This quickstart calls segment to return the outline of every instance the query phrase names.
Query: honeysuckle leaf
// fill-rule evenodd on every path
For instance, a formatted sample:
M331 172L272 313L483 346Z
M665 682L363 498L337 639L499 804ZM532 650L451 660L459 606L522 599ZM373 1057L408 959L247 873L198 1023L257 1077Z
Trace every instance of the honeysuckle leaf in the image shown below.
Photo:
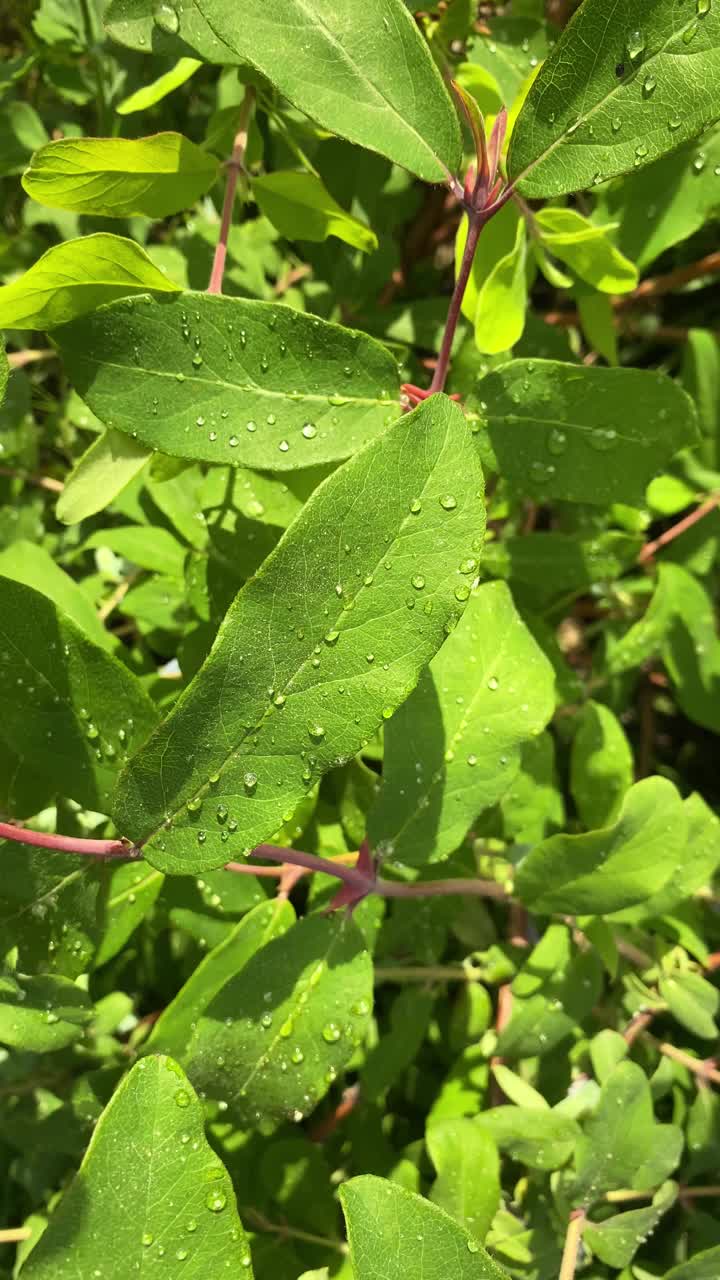
M610 1266L618 1269L629 1265L637 1252L656 1228L664 1215L676 1202L678 1189L675 1183L667 1182L657 1191L650 1206L622 1212L600 1223L587 1222L583 1232L583 1239L592 1250L595 1257Z
M67 854L6 841L0 845L0 859L4 874L0 883L0 930L4 952L17 947L17 964L22 973L58 974L72 979L88 971L99 931L98 907L101 879L85 857L73 858Z
M147 464L152 454L151 450L119 431L107 430L94 440L68 475L56 506L56 517L65 524L77 524L106 507Z
M181 1268L184 1280L200 1280L227 1267L252 1280L249 1247L238 1216L231 1178L205 1138L202 1106L181 1069L170 1057L146 1057L136 1064L114 1092L95 1129L79 1172L50 1217L49 1224L22 1267L28 1280L59 1280L107 1271L109 1242L128 1275L157 1264Z
M683 803L688 824L686 849L682 858L675 866L670 877L661 889L636 908L620 914L618 919L656 918L669 914L710 882L720 863L720 819L706 803L699 794L693 793Z
M55 604L60 614L66 616L96 645L107 650L112 649L112 638L104 628L91 602L78 583L54 561L48 550L44 547L23 539L19 539L0 551L0 576L22 584L33 591L41 593Z
M252 180L252 190L258 205L262 212L284 237L291 240L323 241L333 236L365 252L371 252L378 247L377 236L368 226L342 208L327 190L319 177L309 172L289 171L277 171Z
M203 1009L183 1056L191 1081L209 1097L223 1103L240 1125L271 1129L286 1119L298 1124L326 1093L364 1039L372 1006L372 963L363 935L349 916L339 913L330 918L310 915L258 949Z
M159 6L148 0L114 0L105 18L110 35L133 48L165 54L193 52L207 62L248 64L264 75L286 98L320 124L343 137L382 154L430 182L442 182L459 165L461 149L460 131L456 113L427 47L402 0L369 0L361 6L353 0L246 0L241 13L220 0L194 0L181 6L170 3Z
M200 60L182 56L171 69L160 76L154 81L129 95L116 105L115 110L120 115L132 114L155 105L188 80L203 65Z
M691 1259L673 1268L665 1274L663 1280L715 1280L717 1269L720 1264L720 1246L693 1255Z
M475 66L480 66L495 78L506 106L510 107L520 90L526 78L547 56L552 44L552 28L545 23L529 17L517 16L515 8L511 16L493 16L483 20L483 30L474 36L466 54L467 62Z
M503 1105L491 1108L482 1114L476 1123L491 1136L501 1151L509 1153L513 1159L520 1160L531 1168L548 1171L558 1169L568 1162L579 1137L578 1125L571 1117L563 1116L549 1110L541 1111L536 1108Z
M582 822L588 828L607 826L616 819L623 798L633 781L633 758L630 746L621 724L609 707L590 699L579 714L578 725L572 742L570 787Z
M143 839L147 859L164 871L185 872L214 867L270 837L327 769L352 757L411 692L423 668L461 616L468 593L464 559L481 547L484 524L481 475L470 433L460 410L444 397L433 397L394 425L320 485L269 558L232 604L210 656L168 717L125 772L117 792L115 812L120 831ZM332 526L342 527L340 544L328 536ZM424 580L423 596L412 583L420 575Z
M101 216L119 218L137 215L160 219L189 207L213 185L219 173L219 163L215 157L180 134L168 132L141 139L101 138L66 138L51 142L35 152L22 178L25 192L45 206Z
M144 918L149 914L162 888L164 879L161 873L139 862L117 863L105 871L103 889L99 912L101 924L94 962L95 969L102 966L119 953Z
M593 952L578 953L572 944L569 928L559 923L553 923L546 930L512 983L512 1012L508 1023L498 1036L498 1053L511 1061L548 1054L571 1035L590 1013L601 991L602 977L599 959Z
M663 564L660 570L658 594L662 586L667 608L672 614L672 620L662 645L662 656L671 679L678 703L687 716L695 722L717 732L720 727L720 704L717 699L720 688L720 641L718 637L712 600L702 584L690 573L679 565Z
M702 1039L715 1040L718 1034L717 1019L720 997L715 987L698 974L691 972L678 972L661 978L659 982L659 991L661 998L665 1000L673 1017L693 1035Z
M386 726L383 783L378 799L367 820L371 846L383 849L384 856L412 866L445 857L460 845L475 818L506 793L519 769L522 744L542 731L554 708L554 675L550 664L517 613L509 590L504 583L487 583L470 592L470 584L479 564L477 554L464 562L468 603L464 616L420 680L417 688ZM421 609L426 585L421 576L413 586Z
M32 1053L53 1052L64 1048L80 1037L92 1016L92 1003L86 991L67 978L56 975L27 975L0 968L0 1044Z
M133 241L106 233L98 233L76 240L69 240L46 251L23 276L0 288L0 327L8 329L54 329L114 299L149 290L171 293L178 292L178 287L154 265L143 249Z
M254 955L274 937L280 936L292 926L295 917L293 909L288 902L268 901L257 905L234 926L223 940L205 956L154 1025L151 1035L143 1047L146 1052L167 1052L181 1058L187 1053L196 1023L227 983L233 980Z
M48 776L63 793L92 808L107 812L116 774L129 749L143 740L158 721L156 710L135 675L86 637L70 618L62 614L45 595L9 578L0 577L0 669L6 690L0 734L15 749L31 756L35 768Z
M603 1086L598 1107L592 1117L586 1121L576 1152L576 1176L571 1195L576 1203L592 1204L614 1189L649 1190L660 1186L676 1168L683 1146L683 1131L674 1124L659 1124L655 1122L650 1086L644 1071L635 1063L625 1059L612 1071Z
M633 291L638 282L638 268L614 246L610 234L613 228L593 224L574 209L546 208L535 214L535 225L539 229L542 243L548 252L568 265L577 276L601 292L615 294Z
M628 791L619 817L614 826L584 834L551 836L533 849L520 865L515 888L523 901L535 911L550 913L610 914L641 903L662 888L670 878L687 837L687 819L679 794L670 782L658 776L638 782Z
M187 292L165 307L148 297L106 307L55 334L74 385L101 420L146 445L176 457L277 471L303 468L348 457L384 429L394 419L399 391L396 363L385 348L368 336L308 316L285 306Z
M510 174L526 197L553 196L587 187L649 163L701 132L720 115L718 72L720 65L720 12L705 0L684 6L672 0L661 0L648 6L647 0L629 0L608 10L606 0L585 0L569 23L533 85L513 133L508 162Z
M476 1239L439 1207L393 1182L369 1175L354 1178L344 1183L340 1190L340 1199L346 1222L355 1280L376 1280L380 1275L385 1280L445 1280L450 1273L454 1280L508 1280L507 1273L495 1264Z
M647 483L679 449L695 441L697 433L695 408L686 393L669 378L642 370L581 367L548 360L514 360L487 374L468 404L487 418L487 432L480 431L476 437L483 458L520 492L533 497L602 504L617 502L642 504Z
M496 1145L486 1130L472 1120L464 1117L453 1120L446 1120L430 1126L426 1134L426 1146L437 1175L429 1196L432 1202L443 1209L482 1244L500 1204L500 1164Z

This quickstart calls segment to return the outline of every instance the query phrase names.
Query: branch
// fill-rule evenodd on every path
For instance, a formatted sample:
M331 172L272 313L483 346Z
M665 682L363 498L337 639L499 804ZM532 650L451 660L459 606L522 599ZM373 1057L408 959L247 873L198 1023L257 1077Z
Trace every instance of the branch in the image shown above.
M255 101L255 89L248 85L241 108L232 154L226 165L228 172L219 239L215 252L211 275L207 293L214 294L221 294L226 259L229 234L232 221L234 202L240 173L244 166L250 120Z
M558 1280L573 1280L576 1270L581 1239L586 1220L586 1210L581 1208L572 1211L568 1224L561 1267Z
M638 563L643 564L648 563L660 549L667 545L696 524L717 507L720 502L720 491L713 494L694 511L667 530L656 539L645 544L638 556Z
M4 1244L17 1243L27 1240L31 1237L32 1233L31 1229L26 1227L17 1227L19 1228L0 1229L0 1245Z
M104 840L73 837L38 832L9 823L0 822L0 837L5 839L37 847L46 848L57 851L106 859L122 859L130 861L142 859L142 850L125 840Z
M34 475L21 469L4 466L0 466L0 475L6 476L12 478L20 478L26 483L32 484L52 492L59 493L63 491L64 487L63 482L52 477L38 475Z
M668 1043L660 1043L654 1041L656 1047L660 1053L681 1065L703 1080L709 1081L720 1086L720 1074L714 1059L698 1059Z

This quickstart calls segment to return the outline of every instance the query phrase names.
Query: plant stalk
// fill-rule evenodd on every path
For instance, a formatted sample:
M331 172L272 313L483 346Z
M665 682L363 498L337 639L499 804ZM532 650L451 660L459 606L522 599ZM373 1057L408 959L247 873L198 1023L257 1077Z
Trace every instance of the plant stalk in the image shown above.
M9 823L0 822L0 838L42 848L68 853L108 859L138 860L142 858L141 850L126 841L93 839L74 837L43 833Z
M250 122L255 100L255 89L248 85L240 110L240 114L231 157L227 162L227 179L219 239L216 247L210 279L207 292L211 294L220 294L222 289L229 234L232 222L235 197L240 174L244 167Z
M581 1239L586 1220L586 1210L581 1208L572 1211L568 1224L561 1267L558 1280L574 1280L578 1258Z
M450 305L440 351L430 388L430 394L443 392L446 384L453 344L461 311L462 304L472 268L481 230L487 219L484 212L472 211L468 213L468 233L462 260Z

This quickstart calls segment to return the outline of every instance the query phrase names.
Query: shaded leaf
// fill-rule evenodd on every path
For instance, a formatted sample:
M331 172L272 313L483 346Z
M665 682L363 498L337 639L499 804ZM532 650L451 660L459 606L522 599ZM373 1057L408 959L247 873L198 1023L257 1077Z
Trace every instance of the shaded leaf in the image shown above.
M98 902L101 879L86 857L74 858L65 853L31 847L8 841L0 845L3 876L0 882L0 925L3 952L17 947L18 967L22 973L56 973L73 978L88 970L99 931Z
M583 825L592 828L610 825L617 817L623 798L633 781L633 758L630 746L620 722L611 710L602 704L589 700L578 715L578 725L572 742L570 787Z
M469 1119L459 1118L440 1122L431 1126L426 1133L426 1146L437 1175L430 1192L429 1198L465 1228L480 1242L484 1241L500 1202L500 1164L495 1143L480 1125Z
M120 432L108 429L95 439L68 475L56 506L57 519L67 524L76 524L106 507L139 473L147 463L152 451Z
M514 1159L534 1169L550 1171L560 1168L568 1162L578 1141L579 1133L577 1124L574 1120L551 1111L541 1111L535 1108L500 1105L482 1113L476 1123L489 1134L502 1152L506 1152Z
M44 974L29 976L3 969L0 973L0 1042L8 1046L28 1052L40 1053L53 1052L64 1048L81 1037L92 1016L92 1004L86 992L65 977Z
M665 1213L672 1207L677 1198L677 1184L670 1182L663 1185L655 1195L651 1206L627 1211L616 1215L598 1224L589 1222L584 1225L583 1238L595 1256L608 1265L618 1269L629 1265L637 1252L657 1227Z
M704 1039L716 1040L718 1033L716 1020L720 1003L720 994L715 987L698 974L691 972L678 972L669 976L660 978L658 987L661 998L667 1002L670 1012L680 1024L694 1035Z
M371 252L378 247L377 237L371 229L340 206L326 189L319 177L309 172L277 171L252 180L252 190L261 211L285 238L292 240L323 241L333 236L364 252Z

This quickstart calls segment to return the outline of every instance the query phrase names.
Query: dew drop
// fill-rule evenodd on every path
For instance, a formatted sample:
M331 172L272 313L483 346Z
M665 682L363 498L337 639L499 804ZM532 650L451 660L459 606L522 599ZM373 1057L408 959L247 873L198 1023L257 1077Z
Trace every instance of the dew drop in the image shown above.
M216 1213L222 1212L225 1208L227 1204L227 1197L223 1191L217 1189L208 1192L205 1202L207 1207L211 1212Z
M316 437L317 433L317 429L313 423L307 422L302 429L302 434L304 438L310 440Z
M142 1236L142 1245L145 1247L150 1247L154 1242L154 1237L153 1233L149 1232L144 1232Z
M418 591L423 590L426 584L425 578L421 574L417 574L412 577L411 581L411 585Z
M231 435L228 440L228 444L230 448L236 448L239 443L239 438L235 435Z
M312 722L307 725L309 737L315 742L320 742L325 738L326 732L325 728L317 722Z
M420 513L422 509L422 501L418 498L414 498L410 500L409 509L410 513L416 515Z
M186 802L186 810L190 813L196 813L202 808L202 799L199 795Z
M566 452L568 442L566 433L558 428L553 428L549 434L547 445L549 452L555 456L559 456Z
M440 499L440 505L444 510L449 511L456 509L457 505L456 498L450 494L445 494Z
M470 589L467 584L461 583L456 586L454 590L454 596L458 602L464 602L470 597Z
M499 687L499 681L496 676L492 676L487 680L487 685L488 689L492 691L496 691Z
M254 792L257 786L258 779L256 774L252 772L245 772L243 779L243 784L245 792L250 794Z
M651 75L645 77L643 84L643 93L645 97L651 97L657 86L657 81L655 77Z
M174 1096L175 1103L182 1108L187 1108L190 1104L191 1099L189 1093L184 1089L178 1089Z
M341 1038L342 1034L340 1027L335 1022L329 1022L322 1028L322 1036L327 1044L335 1043Z
M628 36L626 44L627 53L631 61L635 62L641 57L645 50L646 45L645 37L641 30L634 30Z
M161 3L155 6L153 13L153 19L154 23L159 29L168 34L173 35L178 32L180 24L179 16L175 9L170 5L166 3Z

